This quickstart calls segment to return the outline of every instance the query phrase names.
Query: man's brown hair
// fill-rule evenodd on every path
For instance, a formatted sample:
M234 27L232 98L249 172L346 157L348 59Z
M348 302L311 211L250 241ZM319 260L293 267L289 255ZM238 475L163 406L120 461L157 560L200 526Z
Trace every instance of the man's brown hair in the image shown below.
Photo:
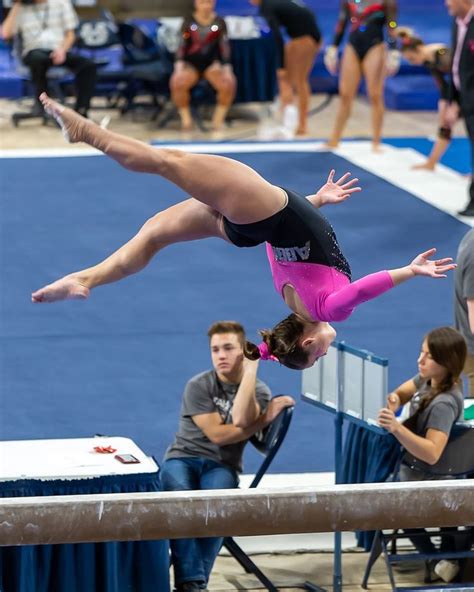
M210 326L208 330L208 336L210 340L214 334L219 334L232 333L237 335L242 346L244 346L246 339L244 327L239 323L235 321L217 321Z

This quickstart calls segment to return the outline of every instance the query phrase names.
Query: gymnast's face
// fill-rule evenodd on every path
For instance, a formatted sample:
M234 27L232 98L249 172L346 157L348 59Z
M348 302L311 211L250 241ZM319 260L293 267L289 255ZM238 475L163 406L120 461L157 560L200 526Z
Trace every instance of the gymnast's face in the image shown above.
M421 377L426 380L434 380L438 383L442 381L448 374L448 370L443 366L437 363L431 356L428 345L427 340L424 340L421 349L418 360L418 368Z
M223 377L232 383L236 377L236 381L240 380L240 374L243 368L243 347L238 335L234 333L217 333L211 336L210 344L211 356L213 365L218 375Z
M301 344L304 349L308 352L308 364L302 369L311 367L320 358L326 355L329 347L336 337L336 331L328 322L318 322L316 323L311 323L308 329L304 332Z
M210 14L214 11L216 2L214 1L216 0L194 0L194 5L195 11L201 14Z

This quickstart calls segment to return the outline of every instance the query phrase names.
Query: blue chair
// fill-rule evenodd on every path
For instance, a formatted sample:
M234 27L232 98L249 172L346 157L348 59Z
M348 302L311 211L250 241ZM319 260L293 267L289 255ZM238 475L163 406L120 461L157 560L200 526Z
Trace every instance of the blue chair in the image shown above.
M434 479L441 477L461 479L474 477L474 425L466 422L459 422L454 425L444 451L435 467L409 456L409 462L410 466L419 468L432 475ZM474 556L474 551L470 550L452 551L444 553L439 552L435 554L422 554L417 552L401 553L397 552L396 547L397 540L408 537L406 533L396 531L386 534L382 531L376 531L369 557L361 585L366 590L368 586L368 581L372 567L380 555L384 556L390 582L393 592L400 590L429 590L440 589L439 585L412 587L397 587L393 571L393 565L405 562L437 560L446 559L462 559ZM467 540L472 542L472 530L466 531L450 531L449 536L462 540L464 548ZM448 589L465 588L465 584L457 586L451 583ZM398 472L401 459L394 473L394 480ZM435 531L432 536L437 536Z
M264 431L262 435L254 435L250 440L259 453L263 455L264 459L249 487L256 488L267 471L281 446L289 429L293 413L294 407L292 406L283 409L275 419ZM277 588L272 583L235 541L231 536L224 539L223 545L233 557L237 560L247 573L253 573L269 592L277 592Z
M122 89L121 94L125 101L125 105L121 108L122 115L142 105L136 101L137 95L145 93L151 96L153 111L152 120L156 118L167 102L169 97L169 81L173 68L172 59L166 50L136 24L132 23L118 23L118 35L123 51L123 64L126 68L128 73L127 85Z

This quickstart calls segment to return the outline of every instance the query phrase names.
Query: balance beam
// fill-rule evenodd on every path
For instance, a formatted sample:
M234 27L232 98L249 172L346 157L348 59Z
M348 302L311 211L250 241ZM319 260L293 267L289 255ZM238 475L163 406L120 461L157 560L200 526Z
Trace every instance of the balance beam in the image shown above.
M20 545L143 540L213 536L244 536L280 534L447 526L474 526L474 480L451 480L441 481L339 485L310 488L294 488L198 491L11 498L0 498L0 545Z

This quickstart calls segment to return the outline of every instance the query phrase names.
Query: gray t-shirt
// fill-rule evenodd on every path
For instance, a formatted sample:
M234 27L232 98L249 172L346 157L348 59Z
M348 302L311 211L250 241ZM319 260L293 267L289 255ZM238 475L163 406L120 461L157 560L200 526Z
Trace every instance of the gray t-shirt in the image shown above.
M460 244L457 256L457 267L455 271L455 284L454 307L455 326L465 338L467 342L469 353L474 356L474 336L470 328L467 305L466 299L474 299L474 228L465 235Z
M410 429L419 436L425 437L428 429L435 429L449 435L455 422L462 418L464 406L463 395L459 388L454 387L450 390L436 396L418 416L414 426L410 425ZM436 464L430 466L430 471L423 471L425 464L406 452L400 471L400 480L404 481L434 479L442 479L447 477L441 476L434 477L431 471L436 472ZM430 387L429 383L418 375L413 378L417 391L410 401L410 418L416 413L424 397L429 393Z
M247 441L221 446L213 443L194 422L192 417L196 415L218 412L225 424L232 424L232 408L239 384L222 383L218 378L215 371L211 370L199 374L191 379L187 384L185 388L181 410L178 431L173 442L168 448L165 454L165 460L176 458L204 457L228 465L238 472L242 472L242 454ZM256 389L256 397L262 412L265 411L271 396L270 388L257 378Z

